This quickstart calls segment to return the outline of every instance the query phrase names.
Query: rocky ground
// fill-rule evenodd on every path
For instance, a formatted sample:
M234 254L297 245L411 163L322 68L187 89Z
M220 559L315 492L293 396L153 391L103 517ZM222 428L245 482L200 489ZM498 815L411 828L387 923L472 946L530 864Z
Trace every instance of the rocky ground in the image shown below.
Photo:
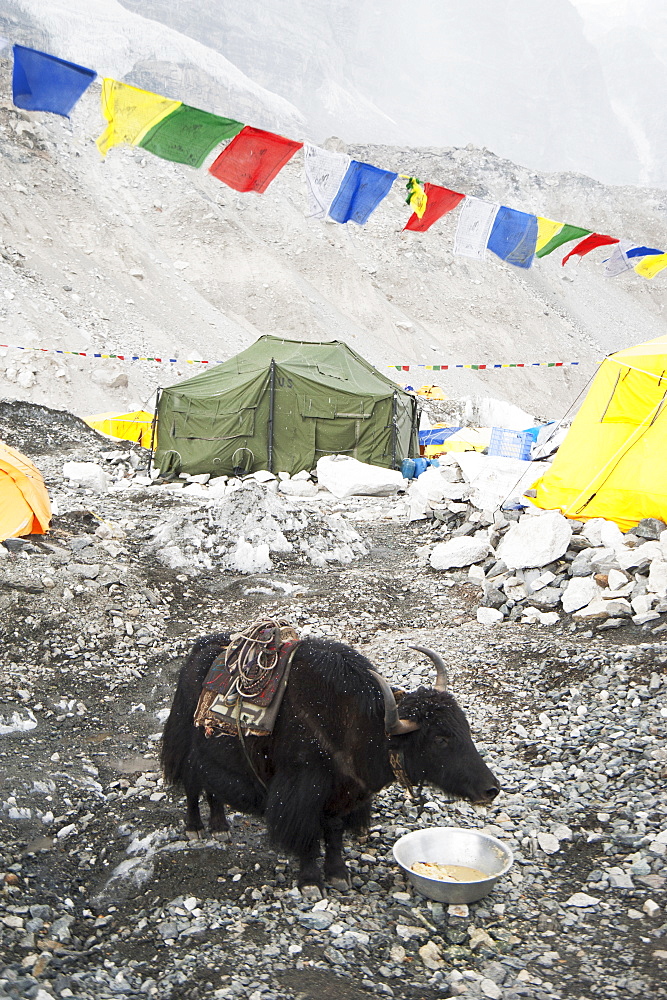
M573 1000L624 997L667 997L667 903L666 690L667 641L652 621L611 630L563 614L556 625L523 624L511 617L492 628L476 621L480 585L463 569L433 570L422 557L442 523L397 517L395 500L284 497L280 503L313 526L331 517L361 539L319 567L299 547L270 553L273 569L244 575L216 564L173 567L160 558L155 531L174 519L196 523L209 499L163 485L132 487L130 473L147 478L146 453L104 439L63 418L53 444L48 411L0 409L0 431L13 427L13 444L37 456L58 509L51 534L1 546L0 805L0 997L92 1000L114 997L358 1000L372 994L418 1000L452 996ZM183 656L197 636L276 612L315 634L343 638L366 653L391 681L412 687L431 680L430 666L405 648L405 639L441 649L481 750L504 788L494 805L479 810L426 789L424 802L411 801L397 785L378 795L370 839L346 844L353 887L314 902L295 889L295 865L268 847L260 822L234 814L232 845L184 840L182 795L162 785L157 760L160 734ZM426 825L459 825L488 830L513 849L516 864L489 897L467 907L450 908L412 893L392 858L391 847L400 834ZM97 461L117 487L99 494L65 481L61 467L70 461Z

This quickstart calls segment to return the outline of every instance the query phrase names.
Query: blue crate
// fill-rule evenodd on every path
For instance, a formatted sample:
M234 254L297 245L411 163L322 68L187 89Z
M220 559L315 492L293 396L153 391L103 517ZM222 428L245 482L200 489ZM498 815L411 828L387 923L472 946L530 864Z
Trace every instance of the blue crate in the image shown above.
M534 437L530 431L518 431L505 428L492 427L490 443L488 449L488 456L499 456L524 460L530 460L531 452L531 446L534 442Z

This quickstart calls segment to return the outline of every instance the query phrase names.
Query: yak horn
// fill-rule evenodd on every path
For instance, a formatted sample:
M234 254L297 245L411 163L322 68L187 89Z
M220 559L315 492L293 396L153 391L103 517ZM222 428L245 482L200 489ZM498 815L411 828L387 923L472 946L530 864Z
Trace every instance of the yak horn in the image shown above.
M385 732L389 735L402 735L413 731L419 728L419 724L413 721L400 719L398 713L398 709L393 692L385 678L375 671L369 671L379 685L383 695L385 707Z
M441 692L447 691L448 687L448 674L446 666L442 656L431 649L427 647L419 645L411 645L410 648L423 653L435 663L436 671L436 682L434 686L435 690Z

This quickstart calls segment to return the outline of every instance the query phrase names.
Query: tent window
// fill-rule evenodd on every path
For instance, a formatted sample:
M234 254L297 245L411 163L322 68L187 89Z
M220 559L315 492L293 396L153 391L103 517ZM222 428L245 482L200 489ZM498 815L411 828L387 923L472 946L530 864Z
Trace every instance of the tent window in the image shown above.
M249 407L225 413L218 413L213 415L203 407L192 407L184 417L175 410L172 420L170 433L173 440L186 440L217 441L231 439L239 437L251 437L254 433L256 407Z
M658 380L636 371L629 369L620 373L606 408L601 417L601 423L620 423L631 426L637 426L643 422L647 415L657 407L667 394L667 387L664 380Z
M318 419L315 423L315 452L317 456L329 454L346 454L356 458L356 449L358 445L360 429L360 424L358 420L350 419L332 421Z

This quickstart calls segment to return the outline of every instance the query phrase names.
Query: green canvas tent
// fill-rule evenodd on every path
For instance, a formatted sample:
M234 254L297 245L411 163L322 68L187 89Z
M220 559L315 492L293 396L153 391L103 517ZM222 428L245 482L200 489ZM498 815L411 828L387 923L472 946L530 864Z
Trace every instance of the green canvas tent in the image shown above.
M418 403L341 341L319 342L296 341L265 335L237 356L186 381L162 390L157 404L157 444L154 461L163 475L188 474L232 474L236 469L295 473L312 469L322 455L344 454L374 465L396 469L405 457L418 454Z

